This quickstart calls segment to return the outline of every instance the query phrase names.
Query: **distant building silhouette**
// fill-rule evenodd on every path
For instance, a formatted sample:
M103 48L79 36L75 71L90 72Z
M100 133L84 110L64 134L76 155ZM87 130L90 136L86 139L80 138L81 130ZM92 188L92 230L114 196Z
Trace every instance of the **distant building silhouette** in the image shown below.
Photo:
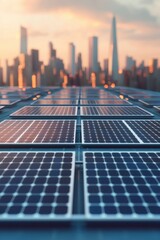
M28 42L27 37L27 29L26 28L21 26L20 29L20 53L23 54L27 54L27 46Z
M69 51L68 62L69 60L68 65L68 73L73 76L75 76L76 70L75 55L75 45L73 43L69 43Z
M116 19L117 18L113 17L112 22L111 32L111 36L109 50L109 74L111 77L113 81L117 81L118 79L119 65L118 60L118 56L117 41L116 24Z

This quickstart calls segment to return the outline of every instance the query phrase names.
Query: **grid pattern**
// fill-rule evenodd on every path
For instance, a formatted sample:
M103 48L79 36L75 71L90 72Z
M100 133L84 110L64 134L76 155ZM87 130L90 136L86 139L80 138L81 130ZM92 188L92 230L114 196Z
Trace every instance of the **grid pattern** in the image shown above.
M42 219L53 220L59 218L67 219L71 217L73 196L73 183L75 164L74 153L70 152L67 153L59 152L0 152L0 202L0 220L4 220L15 219L15 220L36 219L40 220Z
M138 118L142 117L149 118L153 117L153 115L147 111L146 111L139 107L135 106L128 106L130 107L124 106L107 106L109 107L103 106L91 106L89 107L81 107L81 114L82 116L103 117L107 118L110 117L125 117Z
M89 152L84 152L84 177L85 199L85 213L87 218L91 219L105 220L109 219L120 220L124 220L128 219L135 220L141 220L160 219L160 184L159 186L160 178L160 152Z
M71 105L78 105L78 100L47 100L43 99L45 100L38 100L32 103L34 104L31 105L64 105L62 106Z
M1 145L10 144L26 144L24 145L31 144L50 144L71 144L75 143L76 121L72 120L19 120L7 120L0 123L0 133L1 131L0 139L0 143Z
M85 144L103 144L107 145L114 144L122 144L126 145L140 143L138 144L153 145L159 145L160 143L160 120L125 120L127 121L121 120L83 120L82 123L82 143Z
M39 116L40 117L44 117L65 116L65 117L70 116L77 116L77 107L68 106L70 107L64 106L66 107L60 106L56 107L48 106L26 106L12 114L10 115L13 117L35 117Z
M123 100L115 99L111 99L107 100L81 100L81 105L131 105L131 103L127 101Z

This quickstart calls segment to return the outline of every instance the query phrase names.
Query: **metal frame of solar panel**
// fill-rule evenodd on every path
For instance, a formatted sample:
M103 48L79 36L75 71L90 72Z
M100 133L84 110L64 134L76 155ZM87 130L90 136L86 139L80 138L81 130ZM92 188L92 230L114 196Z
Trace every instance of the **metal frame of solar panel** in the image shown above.
M160 203L159 205L160 197L159 175L160 169L160 152L146 151L141 151L135 152L131 151L109 152L105 151L99 152L83 152L84 159L83 172L84 170L85 210L86 218L91 221L124 221L128 220L135 221L160 221Z
M64 100L66 101L62 100L57 100L59 101L55 100L47 100L41 99L43 100L38 100L33 102L31 105L35 105L38 106L36 105L43 106L61 106L59 105L67 106L78 105L78 100Z
M44 147L50 146L54 146L59 147L63 146L68 147L73 145L74 146L75 145L76 133L76 120L68 120L64 119L66 120L7 120L0 122L0 133L1 131L0 140L0 146L12 146L16 147L23 146L27 147L32 146L46 146Z
M17 152L0 152L0 164L1 168L0 185L0 220L2 222L11 220L18 221L60 221L58 220L65 221L70 220L72 215L73 201L74 176L75 170L75 152L46 152L42 151L34 152L29 152L19 151Z
M153 118L154 115L138 106L84 106L80 107L80 115L84 118L91 118L89 117L96 118L100 118L98 117L105 118L144 118Z
M11 114L10 117L15 118L41 118L45 119L52 118L60 118L58 117L65 118L76 118L77 116L78 108L75 106L26 106Z
M108 100L80 100L80 104L83 106L91 105L89 106L96 105L103 105L101 106L105 105L108 106L119 105L123 106L121 105L131 105L133 104L125 100L117 99L110 99Z
M155 95L143 94L145 95L139 94L132 94L134 95L129 95L128 97L133 100L136 101L144 99L144 100L149 98L154 99L160 98L160 95Z
M0 112L4 107L5 106L0 106Z
M102 145L106 147L115 146L117 147L122 146L129 146L140 147L144 146L151 147L160 147L160 119L156 120L82 120L81 123L82 129L81 127L82 144L84 145L97 147Z
M154 110L155 108L159 113L160 111L160 105L158 106L154 106Z
M152 107L158 105L159 107L160 103L160 98L156 100L154 99L144 99L146 100L142 99L144 100L139 100L139 102L140 102L147 107Z
M20 99L16 100L6 99L0 99L0 106L4 106L9 107L14 105L21 101Z

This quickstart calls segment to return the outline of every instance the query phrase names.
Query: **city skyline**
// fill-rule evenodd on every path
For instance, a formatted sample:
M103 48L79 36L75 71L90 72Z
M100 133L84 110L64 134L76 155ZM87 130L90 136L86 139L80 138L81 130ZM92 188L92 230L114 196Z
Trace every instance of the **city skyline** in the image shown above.
M77 48L77 53L81 51L83 58L83 65L86 66L88 61L88 54L86 50L88 44L87 39L91 36L97 36L99 39L99 59L102 64L104 58L108 58L110 35L111 16L115 14L117 21L117 30L119 46L120 69L125 66L125 59L127 55L131 56L139 62L145 60L147 64L151 58L159 58L160 54L158 44L160 37L157 28L159 25L158 8L159 3L156 1L150 1L136 0L131 6L130 1L111 1L105 0L95 1L95 7L91 5L91 0L78 2L69 0L68 2L68 6L65 5L65 1L43 1L35 0L34 2L22 0L1 1L0 6L0 10L2 18L0 25L1 35L2 33L0 51L1 52L0 59L4 62L7 57L12 64L12 59L18 55L19 45L19 26L21 25L25 26L28 30L29 39L28 44L28 49L40 49L40 59L44 60L47 64L48 56L48 50L47 45L49 41L52 41L59 57L63 59L66 67L68 64L68 43L73 42ZM151 3L153 7L149 7Z

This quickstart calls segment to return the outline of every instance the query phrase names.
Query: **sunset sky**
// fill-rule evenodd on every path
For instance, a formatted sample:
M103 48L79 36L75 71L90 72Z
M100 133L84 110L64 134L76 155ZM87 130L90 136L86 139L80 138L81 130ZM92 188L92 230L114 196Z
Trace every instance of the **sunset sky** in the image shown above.
M95 35L99 37L99 60L102 61L103 59L108 57L111 23L112 16L115 15L117 19L117 30L119 59L120 67L124 67L126 55L132 56L140 62L143 58L148 64L149 59L154 58L160 58L160 13L159 15L160 4L160 0L78 0L0 0L0 58L4 63L4 59L8 58L11 65L12 59L19 54L19 35L20 25L25 26L28 30L28 38L29 44L28 49L35 48L40 50L40 59L45 61L47 64L48 56L48 42L52 41L60 58L64 59L65 64L67 67L68 43L73 42L76 46L76 52L82 52L83 61L83 65L88 66L88 37Z

